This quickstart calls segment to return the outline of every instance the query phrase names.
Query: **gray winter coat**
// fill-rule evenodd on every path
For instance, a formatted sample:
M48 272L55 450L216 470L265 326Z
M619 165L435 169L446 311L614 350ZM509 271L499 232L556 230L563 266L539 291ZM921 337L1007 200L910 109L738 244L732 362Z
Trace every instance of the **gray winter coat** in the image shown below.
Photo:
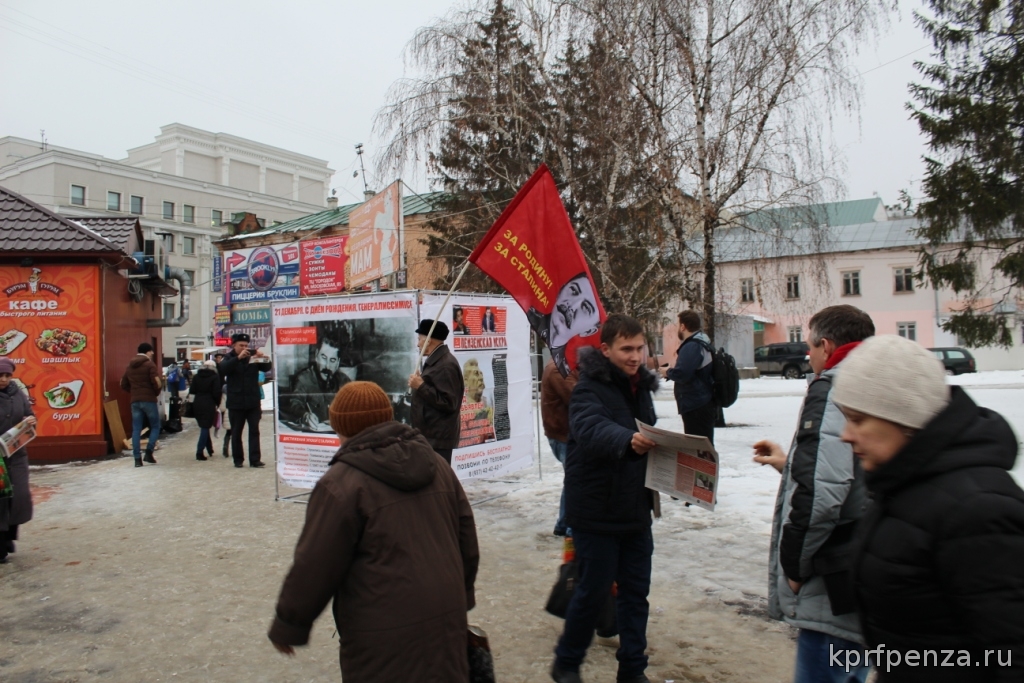
M22 448L14 453L9 460L9 469L13 490L13 498L9 501L0 499L0 531L6 531L9 526L25 524L32 519L33 513L32 501L29 489L29 478L28 455L26 449ZM0 390L0 433L7 431L29 416L35 415L24 392L12 381L4 390Z
M840 440L846 420L831 396L834 378L842 363L810 380L799 422L782 475L774 513L769 562L769 614L794 626L826 633L857 642L863 642L854 606L849 574L853 559L853 537L857 521L862 518L867 504L864 474L849 445ZM786 578L804 583L795 596Z

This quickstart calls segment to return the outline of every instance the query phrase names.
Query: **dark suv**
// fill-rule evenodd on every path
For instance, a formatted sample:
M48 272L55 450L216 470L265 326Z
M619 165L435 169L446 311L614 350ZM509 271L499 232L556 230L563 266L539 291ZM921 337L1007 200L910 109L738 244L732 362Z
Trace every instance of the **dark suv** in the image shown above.
M976 366L975 359L966 349L953 347L934 348L928 349L943 363L947 375L956 375L964 373L972 373L976 372Z
M755 364L761 374L779 374L788 379L796 379L804 376L812 371L810 365L808 355L808 345L804 342L790 342L770 344L756 348L754 354Z

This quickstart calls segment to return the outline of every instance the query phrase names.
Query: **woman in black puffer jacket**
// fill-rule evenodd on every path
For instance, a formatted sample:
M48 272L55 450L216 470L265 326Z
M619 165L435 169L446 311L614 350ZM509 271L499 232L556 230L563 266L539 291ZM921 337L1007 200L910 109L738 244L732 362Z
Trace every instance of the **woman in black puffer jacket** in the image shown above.
M222 394L222 383L214 361L207 360L193 378L189 392L193 399L193 415L200 429L199 439L196 448L196 460L207 460L204 449L212 456L214 452L210 431L215 422Z
M860 528L860 547L853 566L854 587L869 655L883 683L1024 681L1024 493L1008 471L1014 466L1018 444L1012 429L999 414L978 406L960 387L946 387L943 367L928 350L900 337L881 336L868 339L848 356L838 375L833 396L848 419L843 438L862 461L873 500Z

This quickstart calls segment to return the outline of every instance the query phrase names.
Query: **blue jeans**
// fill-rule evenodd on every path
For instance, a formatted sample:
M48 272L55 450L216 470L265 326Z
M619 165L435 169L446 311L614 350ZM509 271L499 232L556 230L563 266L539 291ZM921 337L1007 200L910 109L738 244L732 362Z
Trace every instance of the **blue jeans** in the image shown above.
M564 630L554 651L558 665L564 671L578 671L593 637L601 610L607 601L613 583L617 583L616 613L621 645L616 654L618 662L618 677L625 678L642 674L647 667L648 659L645 652L647 646L646 629L649 612L648 596L650 587L653 547L651 529L642 532L620 535L595 534L574 530L573 538L579 573L579 580L567 610Z
M157 402L131 402L132 420L132 437L133 455L136 460L141 458L140 448L141 434L144 420L148 421L150 430L147 451L150 452L154 449L160 433L161 425Z
M866 656L864 648L858 643L821 632L800 628L797 644L796 668L794 683L864 683L870 671L870 667L865 664ZM835 661L841 662L841 666L834 666Z
M563 486L560 501L558 517L554 529L555 535L563 535L566 533L565 516L565 491ZM548 438L551 449L555 458L564 465L567 452L567 443Z
M199 439L196 448L196 454L201 455L204 450L208 450L212 455L213 449L213 445L210 428L206 428L200 427Z

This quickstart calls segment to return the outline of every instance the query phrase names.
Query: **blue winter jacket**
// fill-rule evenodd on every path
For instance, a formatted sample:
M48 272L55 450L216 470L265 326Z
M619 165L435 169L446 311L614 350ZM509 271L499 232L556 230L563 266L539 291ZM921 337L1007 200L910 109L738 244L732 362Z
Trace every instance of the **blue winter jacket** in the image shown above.
M635 394L626 375L595 348L587 347L579 350L579 380L572 393L569 405L569 438L565 463L564 487L567 525L575 530L611 534L640 532L650 527L653 496L644 486L647 456L635 453L630 446L638 419L652 426L656 420L652 394L658 387L658 378L641 366Z
M713 377L712 356L710 350L710 339L702 332L697 332L682 343L678 350L675 366L668 369L666 377L674 382L674 395L680 415L703 407L713 399Z

